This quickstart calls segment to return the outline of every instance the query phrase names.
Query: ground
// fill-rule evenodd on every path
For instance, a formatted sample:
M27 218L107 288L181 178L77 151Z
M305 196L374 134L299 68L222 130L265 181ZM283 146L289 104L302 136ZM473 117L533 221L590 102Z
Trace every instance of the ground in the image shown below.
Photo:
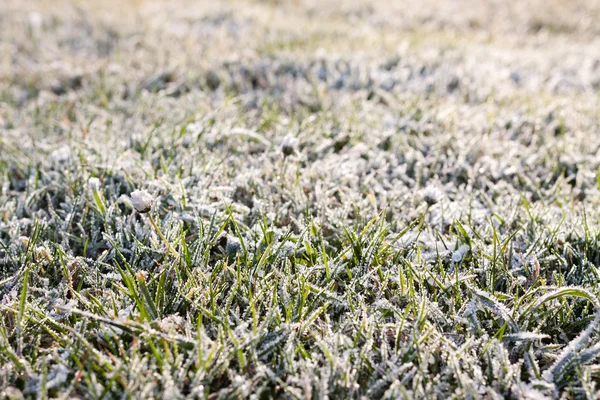
M264 1L0 1L0 398L24 398L280 398L315 399L434 398L511 399L597 398L600 375L600 279L599 178L600 158L600 3L592 0L558 1ZM136 190L152 196L145 214L143 198Z

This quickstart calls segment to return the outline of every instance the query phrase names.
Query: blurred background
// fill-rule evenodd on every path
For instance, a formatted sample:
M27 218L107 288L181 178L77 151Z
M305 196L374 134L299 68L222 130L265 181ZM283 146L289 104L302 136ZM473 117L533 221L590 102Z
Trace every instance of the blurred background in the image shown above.
M60 95L96 80L99 75L110 76L133 91L137 89L183 91L196 87L211 87L228 82L230 75L223 67L237 62L257 75L255 85L271 85L275 83L263 78L258 64L276 58L287 62L326 63L325 69L315 71L315 78L342 86L370 79L385 90L410 91L467 96L467 100L481 101L493 94L494 98L543 92L577 95L597 91L600 80L599 56L600 2L593 0L561 1L491 1L465 0L443 1L427 0L416 3L409 1L138 1L36 1L2 0L0 4L0 87L2 99L24 103L47 90ZM356 71L356 65L331 66L327 63L333 60L385 66L379 71ZM421 63L416 71L412 63L403 63L407 55L417 57Z

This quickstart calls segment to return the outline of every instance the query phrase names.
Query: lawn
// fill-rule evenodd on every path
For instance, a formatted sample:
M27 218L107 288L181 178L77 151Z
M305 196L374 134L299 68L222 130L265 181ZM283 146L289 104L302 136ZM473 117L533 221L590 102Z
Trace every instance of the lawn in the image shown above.
M507 2L486 0L309 1L0 0L0 398L79 399L268 399L596 399L600 394L600 41L600 3L592 0Z

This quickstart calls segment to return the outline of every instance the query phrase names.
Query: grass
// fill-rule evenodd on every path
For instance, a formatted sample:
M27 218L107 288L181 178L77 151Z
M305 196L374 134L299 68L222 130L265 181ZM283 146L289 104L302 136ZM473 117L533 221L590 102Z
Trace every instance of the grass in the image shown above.
M439 398L597 398L600 351L600 234L597 206L600 200L597 83L600 77L594 26L575 22L580 9L546 5L534 31L527 28L527 12L535 16L540 5L531 0L519 18L510 18L510 4L489 25L487 7L472 15L443 3L429 11L367 3L279 4L268 2L205 4L139 2L125 5L117 16L94 2L50 8L42 2L9 2L0 15L0 53L9 55L0 65L0 397L11 398ZM135 212L129 194L146 189L155 199L147 215ZM590 16L598 12L594 3L581 1Z

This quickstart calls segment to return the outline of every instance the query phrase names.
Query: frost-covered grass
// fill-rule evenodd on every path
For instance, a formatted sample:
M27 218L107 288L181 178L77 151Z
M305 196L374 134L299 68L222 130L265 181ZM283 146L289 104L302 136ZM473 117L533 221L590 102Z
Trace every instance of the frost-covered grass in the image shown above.
M599 225L600 110L597 98L600 82L599 5L593 1L460 2L424 1L421 8L407 2L84 2L4 0L0 12L0 397L13 398L409 398L597 398L600 371L600 230ZM135 190L146 191L153 197L150 212L140 214L150 202Z

